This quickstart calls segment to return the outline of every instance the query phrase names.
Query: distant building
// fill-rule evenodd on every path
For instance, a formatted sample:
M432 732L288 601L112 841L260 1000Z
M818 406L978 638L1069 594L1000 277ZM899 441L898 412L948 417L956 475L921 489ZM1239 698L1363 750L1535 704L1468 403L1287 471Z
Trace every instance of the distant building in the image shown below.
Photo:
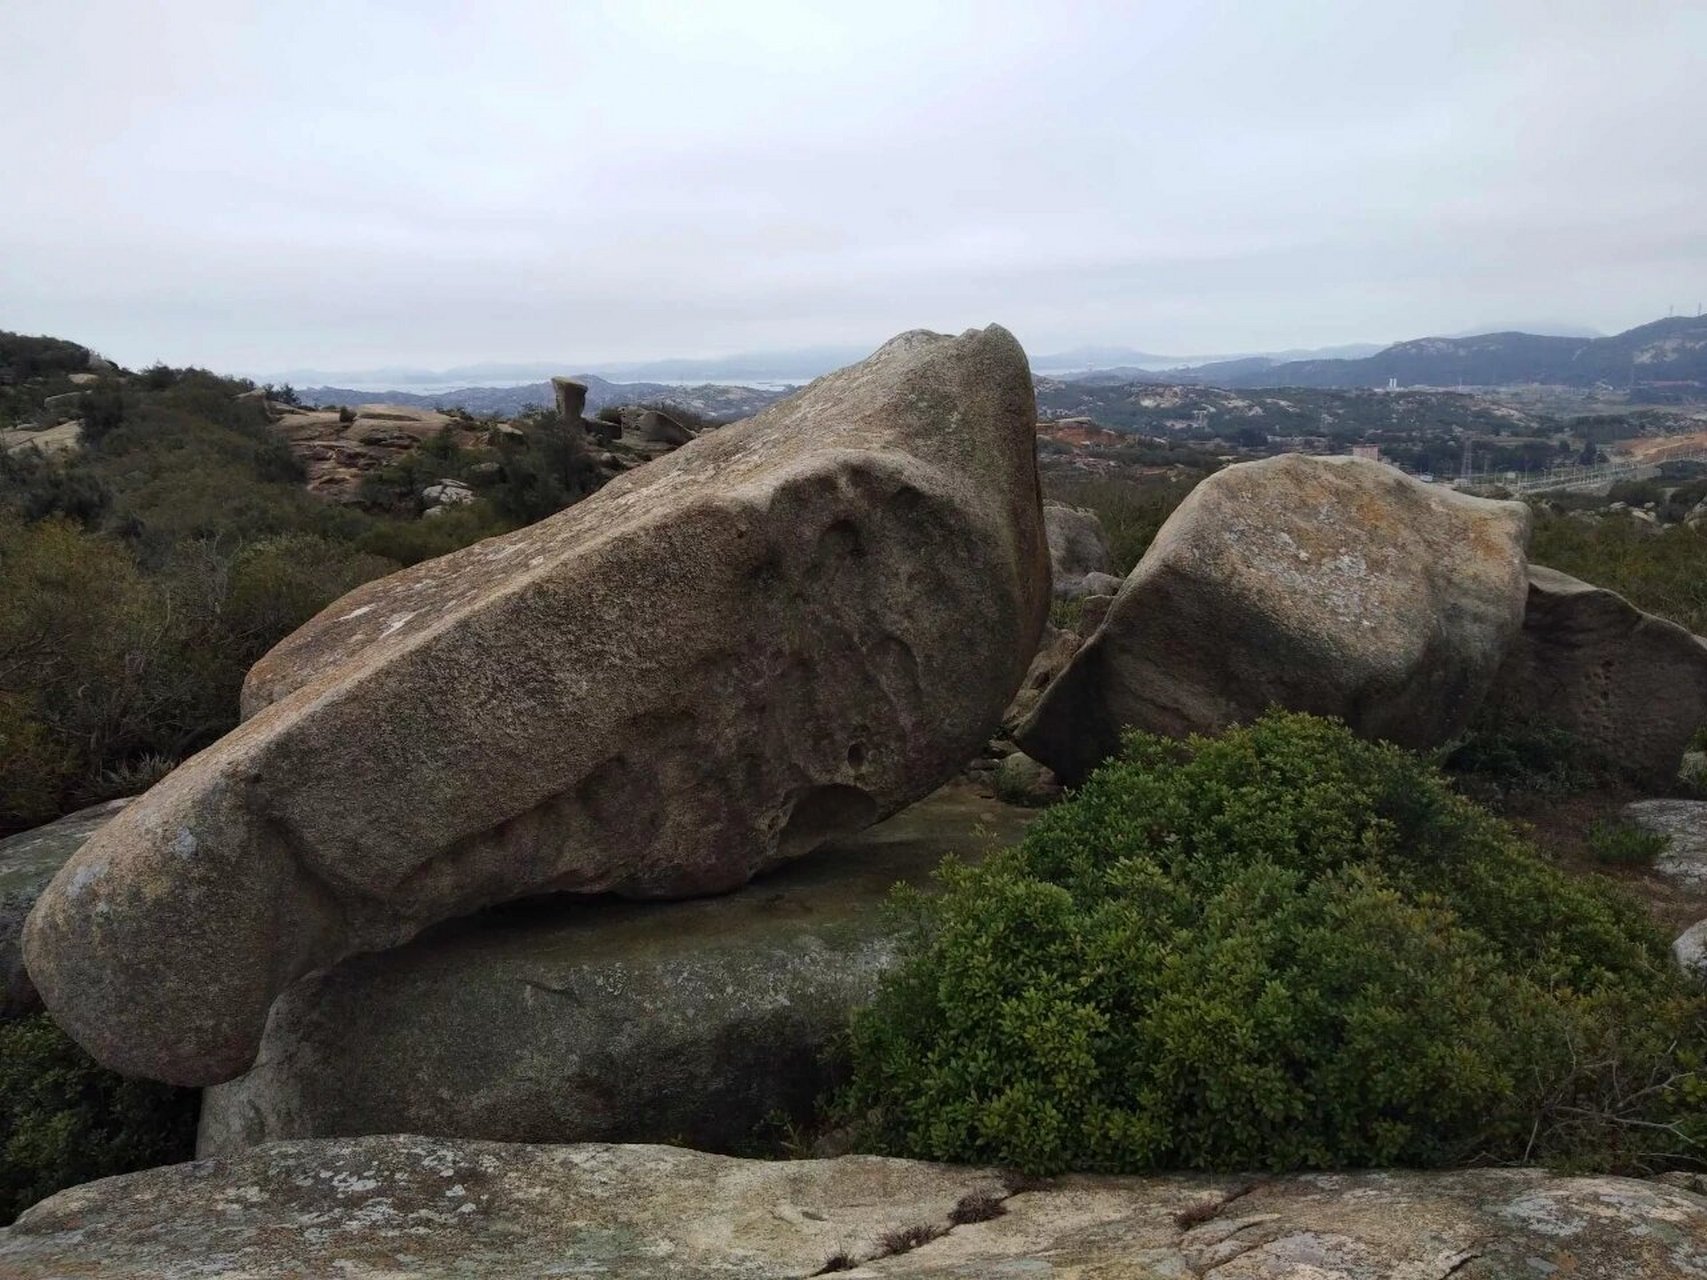
M1382 458L1379 446L1373 445L1353 445L1350 452L1352 457L1380 462Z

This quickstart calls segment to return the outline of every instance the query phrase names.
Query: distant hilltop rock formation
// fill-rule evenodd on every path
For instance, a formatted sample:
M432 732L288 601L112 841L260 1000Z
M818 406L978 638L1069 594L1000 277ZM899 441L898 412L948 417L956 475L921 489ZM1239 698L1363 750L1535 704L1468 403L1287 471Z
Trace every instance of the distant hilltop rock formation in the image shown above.
M63 868L31 913L23 941L30 975L57 1022L116 1070L192 1085L226 1080L251 1065L272 1000L295 979L355 952L398 946L431 923L514 897L552 891L667 897L720 892L916 801L955 775L987 740L1019 685L1046 619L1050 584L1034 451L1035 403L1023 350L995 326L954 338L911 332L754 419L705 435L552 518L358 588L283 642L249 673L242 726L184 765L99 831Z

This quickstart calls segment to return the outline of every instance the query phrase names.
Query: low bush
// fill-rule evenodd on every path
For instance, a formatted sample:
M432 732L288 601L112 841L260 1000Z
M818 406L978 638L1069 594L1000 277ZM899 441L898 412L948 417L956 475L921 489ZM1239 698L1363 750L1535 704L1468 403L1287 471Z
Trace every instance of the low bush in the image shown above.
M1217 739L1180 742L1137 735L1069 801L1043 814L1022 844L978 866L945 863L937 896L902 895L912 926L901 963L852 1027L853 1078L837 1109L872 1150L935 1159L1011 1165L1028 1172L1341 1167L1541 1160L1626 1170L1656 1167L1699 1151L1701 1000L1639 908L1608 882L1567 877L1413 754L1359 740L1337 723L1277 712Z
M1596 861L1609 866L1639 867L1651 866L1669 845L1669 837L1623 822L1603 819L1594 823L1588 833L1588 849Z
M99 1178L193 1158L199 1092L125 1078L98 1066L43 1013L32 1017L0 1024L0 1223L8 1223L24 1209L57 1190Z
M1474 724L1468 733L1441 753L1442 766L1466 794L1483 801L1497 801L1517 792L1535 795L1564 795L1590 788L1610 772L1606 763L1591 758L1575 735L1555 726L1483 719Z

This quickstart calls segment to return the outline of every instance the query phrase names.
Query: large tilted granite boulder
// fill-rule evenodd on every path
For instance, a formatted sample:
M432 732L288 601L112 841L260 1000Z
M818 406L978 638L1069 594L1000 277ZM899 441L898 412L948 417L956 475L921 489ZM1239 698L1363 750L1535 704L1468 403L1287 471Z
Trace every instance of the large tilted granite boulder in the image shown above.
M1046 501L1043 511L1051 564L1053 592L1061 598L1077 598L1090 593L1087 577L1095 574L1099 580L1108 578L1114 565L1107 536L1097 514L1092 510L1073 507L1056 501Z
M230 1160L199 1161L108 1179L57 1193L0 1232L0 1273L12 1280L97 1276L109 1280L278 1280L332 1276L394 1280L495 1277L511 1280L596 1276L606 1280L799 1280L804 1277L1110 1280L1431 1280L1566 1276L1611 1280L1698 1280L1707 1275L1707 1198L1665 1183L1515 1169L1272 1177L1072 1177L1019 1184L992 1171L872 1157L761 1163L661 1146L515 1145L395 1136L275 1143Z
M897 880L924 886L945 853L973 862L992 846L1016 843L1028 822L1025 812L952 786L865 832L843 838L729 895L681 902L616 904L534 899L439 926L399 949L355 957L296 983L275 1003L254 1069L204 1093L200 1153L221 1156L275 1139L403 1132L512 1141L669 1141L723 1151L748 1150L787 1121L807 1121L819 1094L832 1085L830 1049L896 958L896 919L884 908Z
M1645 613L1615 593L1545 567L1531 565L1524 625L1500 672L1489 700L1490 711L1515 721L1556 726L1570 732L1579 743L1646 785L1663 787L1676 781L1684 752L1694 734L1707 725L1707 643L1672 622Z
M37 903L24 932L28 968L54 1017L99 1060L120 1071L182 1084L216 1083L249 1068L273 998L299 976L356 952L396 947L433 922L528 894L560 890L668 898L729 891L761 871L892 813L947 782L986 741L1021 681L1048 611L1049 583L1034 456L1032 383L1022 349L994 326L955 338L912 332L748 421L707 435L544 522L368 584L331 606L256 664L245 686L246 723L170 775L81 849Z
M1256 717L1271 706L1339 717L1361 734L1418 748L1438 744L1466 727L1523 620L1529 511L1520 503L1487 501L1418 482L1383 464L1357 459L1284 455L1226 468L1202 482L1170 518L1117 595L1105 619L1043 696L1015 737L1021 747L1071 783L1117 750L1120 732L1128 726L1175 736L1221 729Z
M127 799L118 799L89 807L41 827L0 840L0 1021L22 1016L38 1010L42 1005L23 963L21 935L27 913L61 867L91 835L131 802Z

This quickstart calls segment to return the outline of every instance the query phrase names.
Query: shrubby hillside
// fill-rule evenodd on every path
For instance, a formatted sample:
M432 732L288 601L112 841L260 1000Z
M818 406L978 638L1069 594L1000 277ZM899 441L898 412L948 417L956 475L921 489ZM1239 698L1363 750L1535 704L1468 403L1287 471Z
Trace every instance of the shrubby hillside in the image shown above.
M134 793L236 724L238 688L249 666L290 631L361 582L548 515L578 498L596 483L583 451L550 412L535 414L497 451L434 441L369 479L358 505L329 504L303 489L304 470L248 383L193 369L151 368L133 376L91 365L91 354L75 344L5 335L0 342L0 427L73 413L82 424L82 448L49 454L25 442L0 455L0 731L0 832L25 828L100 799ZM423 483L478 471L483 476L477 499L422 520L417 495ZM51 416L43 406L56 395L63 412Z

